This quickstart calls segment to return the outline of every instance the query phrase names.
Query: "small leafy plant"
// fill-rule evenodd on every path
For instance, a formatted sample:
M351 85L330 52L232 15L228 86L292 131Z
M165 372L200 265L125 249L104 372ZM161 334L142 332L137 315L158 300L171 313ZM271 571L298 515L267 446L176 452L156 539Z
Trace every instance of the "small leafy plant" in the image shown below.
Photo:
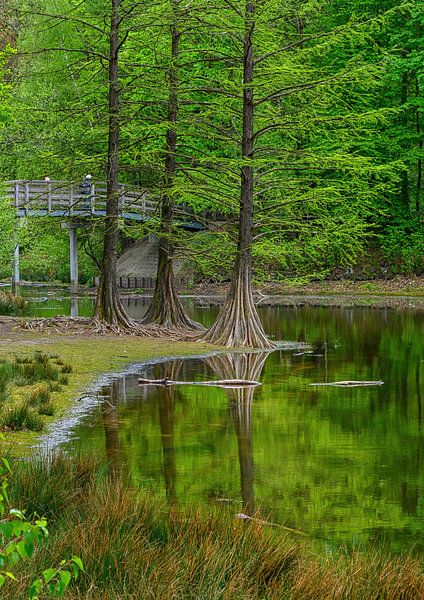
M6 584L7 580L15 580L22 572L21 562L31 558L37 546L41 545L48 536L47 521L43 519L37 519L33 522L27 520L23 511L11 507L8 494L9 478L11 471L9 463L6 458L1 458L0 463L0 589ZM34 580L29 590L29 600L39 600L43 597L53 596L57 598L62 598L71 580L76 580L83 569L83 563L79 557L75 556L68 560L62 560L57 568L49 568L44 570L41 576Z

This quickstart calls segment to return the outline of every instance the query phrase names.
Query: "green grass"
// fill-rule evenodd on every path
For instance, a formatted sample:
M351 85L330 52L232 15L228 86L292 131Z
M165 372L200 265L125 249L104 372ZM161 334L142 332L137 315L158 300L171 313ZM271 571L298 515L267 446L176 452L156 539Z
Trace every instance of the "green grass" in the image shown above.
M52 399L52 392L61 392L62 386L58 381L67 376L62 375L63 366L57 364L57 360L37 350L32 356L19 357L15 356L8 360L4 359L0 364L0 426L3 430L12 431L27 431L40 432L44 427L44 416L52 417L57 409Z
M408 556L390 558L378 549L362 553L341 551L325 556L318 556L309 550L307 539L268 526L261 521L245 523L226 510L212 510L207 513L181 511L175 506L166 506L153 495L139 493L128 487L123 474L98 465L94 459L69 459L57 455L51 460L24 461L13 467L15 471L11 483L11 494L14 506L27 507L27 515L35 514L48 516L50 534L48 544L36 553L18 582L9 582L2 591L4 600L19 600L27 597L24 590L35 574L73 554L80 555L85 565L85 572L67 595L68 599L113 600L154 598L190 600L244 599L257 600L404 600L424 597L424 578L421 562Z

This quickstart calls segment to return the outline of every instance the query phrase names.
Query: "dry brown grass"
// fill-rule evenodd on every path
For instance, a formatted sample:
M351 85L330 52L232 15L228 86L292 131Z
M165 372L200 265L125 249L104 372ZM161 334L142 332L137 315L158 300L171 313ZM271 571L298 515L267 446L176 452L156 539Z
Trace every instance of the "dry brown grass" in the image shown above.
M100 469L93 460L68 460L58 457L49 465L39 463L25 464L18 467L12 492L18 505L49 516L51 536L48 545L40 551L26 568L27 572L17 584L10 583L2 596L6 600L26 598L25 590L32 577L42 569L58 563L61 558L77 554L84 560L86 572L67 594L68 599L101 600L135 599L194 600L236 599L253 600L418 600L424 597L424 579L421 562L408 556L391 559L377 551L364 554L341 552L334 556L313 557L306 544L289 533L269 528L262 522L242 522L234 519L234 515L227 513L182 512L175 508L169 508L152 495L140 495L127 487L121 475Z

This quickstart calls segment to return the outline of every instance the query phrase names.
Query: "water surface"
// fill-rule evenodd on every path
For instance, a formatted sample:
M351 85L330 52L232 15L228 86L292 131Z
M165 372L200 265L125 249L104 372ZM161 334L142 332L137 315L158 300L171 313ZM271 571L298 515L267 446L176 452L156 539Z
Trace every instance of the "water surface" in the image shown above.
M173 505L229 506L237 513L252 514L255 509L272 521L301 530L333 547L340 544L357 545L381 540L397 551L423 547L424 521L424 444L422 407L424 346L423 341L424 313L358 308L300 308L273 307L260 309L266 330L276 338L311 343L311 351L277 351L270 353L236 353L169 361L140 368L139 373L122 376L99 391L99 403L73 430L66 447L73 452L92 452L111 464L124 468L141 488L153 488ZM187 381L243 377L262 381L261 387L235 390L195 386L155 387L138 385L138 377L169 378ZM384 386L355 388L315 387L309 384L340 380L384 380ZM192 315L206 323L212 320L216 310L191 307Z

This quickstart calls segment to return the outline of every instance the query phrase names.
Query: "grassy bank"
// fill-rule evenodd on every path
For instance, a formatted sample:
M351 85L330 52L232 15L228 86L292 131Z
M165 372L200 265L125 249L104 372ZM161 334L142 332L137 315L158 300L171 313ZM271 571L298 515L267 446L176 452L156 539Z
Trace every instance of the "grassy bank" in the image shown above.
M178 342L171 339L155 337L141 337L106 335L88 335L52 331L28 331L20 329L18 320L0 319L0 360L14 361L17 355L19 361L31 360L35 351L40 351L43 355L55 357L71 368L67 376L67 384L59 389L51 391L50 400L55 408L54 415L43 415L44 429L50 425L68 409L101 374L109 372L118 372L124 369L128 364L160 357L200 354L214 348L209 345L196 342ZM20 431L7 434L6 449L3 444L2 452L6 450L18 454L26 454L41 433L32 431Z
M59 456L49 465L39 461L16 465L11 492L15 506L26 506L29 514L36 512L49 518L50 537L47 545L36 553L31 562L25 564L25 573L17 583L9 582L2 592L4 600L18 600L26 597L25 590L32 578L44 568L56 564L63 558L76 554L84 561L86 572L70 589L67 599L120 600L134 598L176 599L327 600L416 599L424 597L424 577L421 562L409 557L390 559L377 551L349 554L342 552L321 557L312 554L305 539L258 522L245 523L223 509L208 514L183 512L160 503L154 496L140 495L127 487L120 474L101 469L90 459L63 460Z

